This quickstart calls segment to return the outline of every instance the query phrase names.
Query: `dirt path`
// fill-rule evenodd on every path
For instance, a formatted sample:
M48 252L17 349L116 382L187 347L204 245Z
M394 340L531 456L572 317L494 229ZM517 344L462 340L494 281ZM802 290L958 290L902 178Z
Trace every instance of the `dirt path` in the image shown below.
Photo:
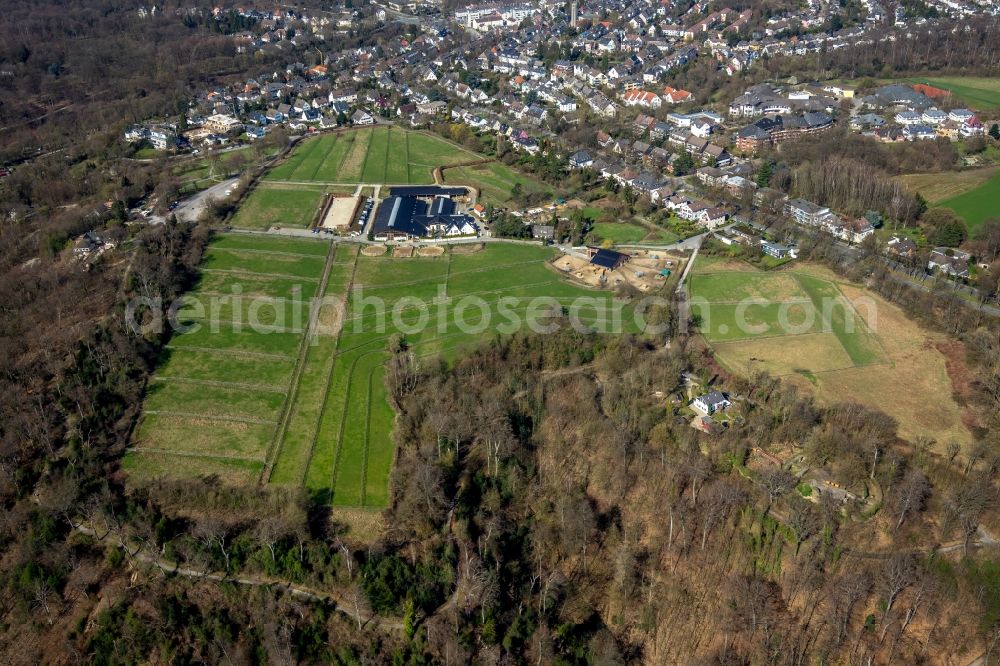
M146 551L145 547L139 546L134 550L120 542L120 547L127 552L130 563L139 562L158 568L164 573L211 581L233 583L247 586L266 587L285 591L294 596L331 605L339 611L361 625L370 625L380 628L401 632L403 626L401 621L385 617L359 609L338 594L318 590L302 585L296 585L285 581L255 576L234 576L221 572L202 571L181 567L177 563L162 559ZM81 524L75 530L101 541L107 538L110 532L100 536L96 530Z

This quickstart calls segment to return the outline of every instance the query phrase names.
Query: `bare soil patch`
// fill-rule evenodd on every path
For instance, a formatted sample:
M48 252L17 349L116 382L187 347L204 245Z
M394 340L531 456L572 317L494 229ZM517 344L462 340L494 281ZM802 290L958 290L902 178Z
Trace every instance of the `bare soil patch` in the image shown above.
M587 260L569 255L563 255L553 260L551 264L557 271L588 286L598 288L616 287L626 284L642 292L652 292L662 288L667 281L660 271L667 269L674 273L682 268L684 258L657 251L640 250L632 254L632 259L617 270L611 271L592 265Z
M356 543L363 544L373 543L382 535L385 529L385 522L381 511L377 511L360 508L353 508L337 507L332 510L332 520L347 526L350 539Z
M380 256L386 253L387 247L384 245L366 245L362 248L361 253L365 256L373 257L376 256Z
M444 255L444 247L435 245L433 246L422 246L417 249L417 255L423 257L434 257Z
M483 243L463 243L461 244L456 244L451 246L451 250L452 254L471 254L482 251L485 246Z
M311 334L314 336L327 336L334 337L338 335L343 325L346 312L346 302L343 297L335 296L327 296L320 305L317 315L315 327Z
M393 248L393 257L398 258L411 258L414 254L414 246L397 246Z

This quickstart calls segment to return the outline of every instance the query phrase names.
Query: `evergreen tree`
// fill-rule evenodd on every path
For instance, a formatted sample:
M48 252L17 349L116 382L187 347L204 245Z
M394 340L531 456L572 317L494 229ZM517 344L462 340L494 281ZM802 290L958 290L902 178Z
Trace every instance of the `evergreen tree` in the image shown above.
M756 183L759 187L768 187L774 170L774 165L771 160L767 160L763 164L757 174Z

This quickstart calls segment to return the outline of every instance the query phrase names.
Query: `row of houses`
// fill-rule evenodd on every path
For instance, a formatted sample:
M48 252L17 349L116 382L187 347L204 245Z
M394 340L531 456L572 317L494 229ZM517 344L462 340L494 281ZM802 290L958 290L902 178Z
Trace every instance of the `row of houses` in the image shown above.
M976 114L967 108L954 108L947 111L939 108L937 98L945 102L950 96L946 91L923 85L891 84L878 89L870 95L861 98L859 110L849 121L850 129L888 142L930 140L942 137L953 141L985 134L985 127Z
M829 209L804 199L795 198L787 201L785 211L795 222L803 226L820 229L840 239L853 244L860 243L874 233L874 226L871 221L865 218L846 220Z

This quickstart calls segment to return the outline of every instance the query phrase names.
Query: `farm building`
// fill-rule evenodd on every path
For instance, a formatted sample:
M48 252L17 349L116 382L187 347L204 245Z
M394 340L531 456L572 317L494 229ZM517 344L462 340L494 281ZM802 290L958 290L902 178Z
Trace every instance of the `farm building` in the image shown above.
M457 211L453 197L464 197L468 192L463 188L421 187L395 187L390 189L391 195L382 202L378 210L372 230L374 240L409 240L417 238L475 235L480 230L469 215Z
M589 247L590 261L592 265L610 270L615 270L627 263L630 258L629 255L614 251L609 249Z

